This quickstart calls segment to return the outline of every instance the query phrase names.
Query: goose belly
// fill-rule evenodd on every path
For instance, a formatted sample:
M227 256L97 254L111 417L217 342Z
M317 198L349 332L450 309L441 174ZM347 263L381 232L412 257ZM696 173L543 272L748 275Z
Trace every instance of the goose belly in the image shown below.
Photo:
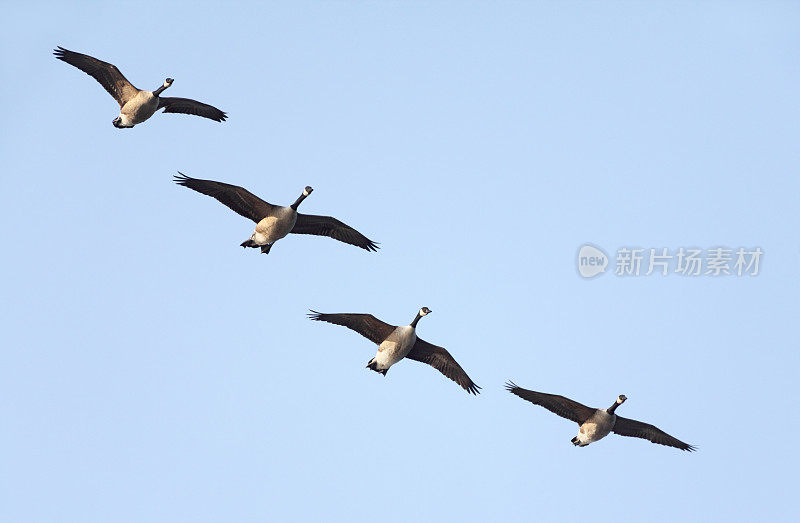
M613 428L617 416L611 415L604 411L598 411L588 420L580 426L577 438L581 447L601 439L608 435Z
M405 326L396 328L389 337L380 344L375 359L379 370L387 369L407 356L416 341L415 329L409 326Z
M277 214L266 217L257 224L253 237L254 241L259 245L265 245L276 241L288 235L294 227L296 221L297 215L291 208L284 208L289 210L289 213L281 209Z
M130 125L135 125L143 122L152 116L156 111L158 107L158 98L154 96L151 92L141 91L131 99L121 108L120 115L123 124Z

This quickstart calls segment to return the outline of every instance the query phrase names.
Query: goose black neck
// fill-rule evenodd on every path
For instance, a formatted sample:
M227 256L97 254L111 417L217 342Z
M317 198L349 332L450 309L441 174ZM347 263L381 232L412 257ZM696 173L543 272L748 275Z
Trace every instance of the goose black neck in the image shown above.
M304 193L298 197L298 199L290 206L293 210L297 211L299 204L308 196Z
M607 412L610 414L614 414L615 409L621 404L619 403L615 401L615 402L611 407L607 409Z
M415 318L411 323L410 325L412 328L416 328L418 322L422 317L423 316L419 313L418 312Z
M153 95L157 97L169 86L163 85L156 89L157 90L153 91Z

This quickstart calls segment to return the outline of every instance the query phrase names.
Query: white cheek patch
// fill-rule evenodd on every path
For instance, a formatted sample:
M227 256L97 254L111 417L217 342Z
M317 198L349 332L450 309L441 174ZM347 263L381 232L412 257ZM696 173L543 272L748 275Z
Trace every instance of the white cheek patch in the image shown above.
M303 191L303 195L307 197L308 196L310 195L310 191L309 193L308 191L304 189Z

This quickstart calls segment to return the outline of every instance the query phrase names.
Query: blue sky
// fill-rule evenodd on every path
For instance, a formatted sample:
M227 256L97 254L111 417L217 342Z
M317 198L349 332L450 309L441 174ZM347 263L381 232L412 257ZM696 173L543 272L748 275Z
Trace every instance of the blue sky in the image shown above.
M2 321L0 521L443 521L575 521L589 511L597 521L792 520L794 512L797 418L798 189L800 7L789 2L621 3L170 3L14 3L5 6L0 51L2 130ZM316 190L303 204L304 212L334 215L382 244L375 255L322 237L296 236L279 241L268 257L239 247L253 226L215 201L171 183L175 172L242 185L272 203L289 204L307 184ZM484 391L474 398L427 366L401 361L385 378L364 368L375 347L352 331L306 320L306 311L369 312L390 323L408 323L421 305L435 311L419 323L419 336L448 349ZM756 277L579 276L575 254L587 241L613 256L618 248L761 248L764 254ZM57 44L114 63L139 88L154 89L168 76L176 80L167 95L197 98L229 112L226 124L182 115L159 115L129 131L111 126L119 107L93 79L51 56ZM578 426L503 391L507 378L526 388L566 395L591 406L607 407L619 393L629 397L619 414L655 424L700 449L692 454L617 435L580 450L569 443Z

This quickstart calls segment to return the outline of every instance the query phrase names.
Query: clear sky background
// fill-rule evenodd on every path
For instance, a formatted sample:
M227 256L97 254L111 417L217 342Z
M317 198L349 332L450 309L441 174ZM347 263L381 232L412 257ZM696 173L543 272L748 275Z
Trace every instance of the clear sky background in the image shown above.
M787 521L796 518L798 321L800 106L800 6L791 2L467 3L10 2L4 5L0 49L2 297L0 521L524 521L575 521L588 514L596 521ZM301 210L336 216L382 244L376 254L324 238L297 235L280 241L268 257L239 247L254 226L214 200L171 183L175 172L242 185L270 202L288 205L307 184L316 188ZM765 252L757 277L617 277L612 272L587 281L576 273L576 250L588 241L613 254L619 247L759 247ZM484 391L474 398L426 365L404 360L383 377L364 368L376 347L346 328L308 321L306 311L369 312L390 323L408 323L421 305L435 311L419 323L418 335L449 350ZM114 129L118 105L94 79L51 56L57 44L114 63L138 88L155 89L168 76L176 80L166 95L196 98L229 112L226 124L184 115L158 115L132 130ZM578 426L505 392L507 378L526 388L561 394L595 407L608 407L621 392L629 397L619 414L649 422L700 448L693 454L616 435L583 449L569 444Z

